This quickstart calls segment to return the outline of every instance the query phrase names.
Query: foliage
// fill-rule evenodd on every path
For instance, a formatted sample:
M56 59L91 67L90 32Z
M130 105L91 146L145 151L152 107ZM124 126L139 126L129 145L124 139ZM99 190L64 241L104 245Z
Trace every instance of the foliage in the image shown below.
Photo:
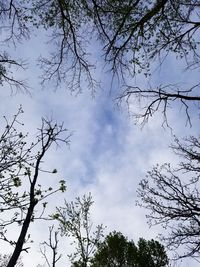
M171 164L166 164L154 167L150 172L149 170L147 177L141 181L138 193L140 199L139 204L149 210L148 218L150 225L155 225L160 224L169 232L162 236L162 240L165 241L169 248L170 248L177 253L176 257L179 258L191 256L194 257L198 257L200 244L199 239L200 211L200 195L199 191L200 173L200 146L199 137L197 138L191 136L182 143L178 140L176 140L176 144L172 146L174 152L183 158L183 159L176 168L171 167ZM178 255L178 248L182 248Z
M57 208L56 213L52 216L59 221L59 225L62 235L72 237L75 248L75 252L68 256L73 266L78 266L87 267L90 259L95 250L97 245L101 238L103 233L103 226L99 225L93 230L93 224L90 217L90 208L93 203L92 198L90 193L87 197L85 194L82 198L78 197L77 196L76 201L69 203L65 201L65 206Z
M109 266L107 267L116 266L131 266L135 264L137 252L137 248L133 242L129 242L122 234L117 232L113 232L106 236L105 240L98 245L98 249L93 258L91 261L92 262L91 266L95 267L96 266Z
M68 144L69 134L66 138L66 131L63 127L63 125L59 125L50 120L42 119L42 124L37 133L36 140L29 143L28 140L28 133L26 134L17 130L17 127L23 127L23 124L19 122L19 117L23 112L21 107L10 123L5 117L6 126L0 137L0 221L1 225L0 232L0 239L2 242L6 242L13 246L14 250L6 267L14 267L22 251L28 251L29 247L24 247L25 243L30 242L30 236L28 233L29 225L37 219L44 218L44 213L47 203L46 198L51 195L59 191L64 191L64 180L60 181L60 185L56 188L49 187L48 183L44 189L41 184L43 177L42 173L45 172L50 174L53 172L43 170L43 162L46 154L52 145L62 143ZM20 228L17 240L10 239L10 229L14 226L19 227Z
M168 264L168 258L166 254L164 246L159 243L159 242L154 240L146 241L145 239L141 238L140 238L137 245L138 245L138 253L137 251L138 257L138 266L140 267L144 266L151 267L167 266Z
M164 247L158 242L153 240L147 241L142 238L140 238L136 247L133 241L128 241L126 237L124 237L122 233L114 231L107 235L104 241L99 244L98 249L94 255L91 261L91 267L99 267L97 266L106 267L156 267L167 266L168 262L168 258L165 251Z

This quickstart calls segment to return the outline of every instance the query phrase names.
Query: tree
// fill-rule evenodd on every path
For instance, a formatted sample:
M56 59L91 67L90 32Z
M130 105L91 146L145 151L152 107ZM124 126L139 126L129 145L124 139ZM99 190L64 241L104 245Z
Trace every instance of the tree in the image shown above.
M134 266L136 261L137 253L137 248L133 242L129 242L121 233L117 232L114 231L114 232L107 235L103 242L102 242L98 245L98 249L95 254L93 258L91 260L91 266L95 267L96 266L105 266L109 267L113 266Z
M24 125L19 121L19 117L23 112L21 107L10 123L5 117L5 129L0 137L0 209L1 213L0 220L1 224L0 233L0 240L8 243L14 247L13 252L6 267L14 267L16 264L22 251L28 251L29 247L25 247L24 244L30 241L30 235L28 234L28 230L31 223L40 218L45 218L43 215L47 204L46 199L49 196L59 191L65 191L65 181L61 180L59 187L54 189L47 184L44 189L41 185L43 172L49 173L56 173L56 170L46 171L43 169L44 159L48 151L52 146L54 144L58 145L60 143L68 144L69 140L69 135L67 135L63 125L59 125L51 120L42 119L42 124L37 133L36 140L30 143L28 141L28 134L24 134L16 128ZM14 225L20 227L19 234L17 240L11 240L9 236L9 231Z
M0 254L0 267L4 267L7 266L8 263L11 255L7 254ZM22 262L20 257L15 266L16 267L24 267L23 263Z
M167 231L166 235L161 236L162 240L166 242L167 246L177 252L176 258L191 257L199 257L200 249L199 233L200 217L200 195L199 191L200 173L200 145L199 136L198 138L191 136L182 143L177 139L175 145L171 146L175 153L183 159L176 168L172 167L171 164L166 164L154 167L150 172L149 170L147 177L141 181L138 191L139 201L139 205L146 208L149 212L147 217L149 220L150 225L162 225ZM183 249L179 252L178 248L182 248Z
M15 47L20 44L22 40L26 39L30 37L28 28L26 25L26 15L27 7L24 6L25 2L28 4L28 1L5 1L1 0L0 3L0 20L1 40L0 63L0 85L4 85L6 82L10 87L12 91L14 87L15 89L24 91L28 92L28 85L25 80L18 79L13 74L14 70L25 70L26 66L25 61L21 59L15 59L10 56L7 50L10 43Z
M91 260L91 267L125 267L156 267L167 266L168 262L168 258L165 251L164 247L158 242L153 240L147 241L142 238L140 238L136 247L133 241L128 241L126 237L124 237L122 233L114 231L107 235L104 241L99 244L98 249Z
M139 267L145 266L149 267L154 266L152 267L167 266L169 262L164 246L159 243L159 242L152 239L153 240L146 241L145 239L141 238L140 238L137 245L138 245L138 250L137 255L138 253L138 259L137 259Z
M49 238L48 242L43 242L40 251L45 259L46 264L47 262L48 267L55 267L57 263L60 259L62 256L60 253L58 256L58 245L59 241L58 236L59 232L58 230L54 230L54 226L50 226L52 227L49 227ZM50 249L52 253L52 257L51 262L47 255L47 248L49 248Z
M140 112L136 112L135 117L145 122L157 111L162 110L165 122L169 105L175 101L181 103L185 109L187 118L190 122L189 110L192 104L199 104L200 99L199 90L199 82L190 85L185 88L177 84L165 84L143 88L136 86L131 82L127 83L127 79L141 73L147 76L152 73L151 66L153 62L158 61L160 65L168 55L173 54L180 60L185 59L186 70L199 69L199 51L198 32L200 27L199 14L199 0L154 0L143 1L139 0L131 1L94 0L68 1L63 0L37 1L20 0L14 1L10 0L6 1L0 0L0 18L2 25L2 30L6 29L2 43L6 46L10 41L16 45L24 39L30 38L34 28L43 28L49 32L49 42L53 43L52 52L47 58L41 57L40 60L43 71L42 82L54 80L56 85L64 81L70 90L81 90L81 83L87 79L89 86L94 92L97 84L94 79L93 72L95 65L91 59L91 44L94 40L94 36L99 40L98 44L100 48L100 53L104 55L104 61L109 67L111 73L125 83L125 87L120 93L118 100L133 98L141 104ZM23 61L11 58L6 51L1 51L0 56L0 79L1 83L7 82L23 89L24 81L18 81L9 74L9 67L24 67Z
M87 197L85 194L82 198L77 197L75 202L71 202L69 203L65 201L65 206L63 207L56 208L56 213L52 216L59 221L59 225L62 235L70 237L69 236L73 238L73 243L75 246L75 252L68 256L71 262L73 267L87 267L91 256L92 256L95 250L97 245L101 238L103 233L103 226L99 225L93 230L93 224L90 217L90 208L93 203L92 198L90 193Z
M98 34L103 41L105 56L105 60L111 63L111 70L122 76L126 82L127 71L132 75L136 75L141 72L148 76L151 72L151 65L157 59L160 65L169 54L174 54L178 59L185 58L185 66L188 70L194 68L199 68L199 61L198 42L196 38L200 27L199 14L199 1L194 0L178 1L180 0L131 1L115 1L107 0L105 1L92 1L94 5L96 24L98 30ZM136 111L135 115L136 119L140 119L144 122L148 121L149 117L153 115L156 111L161 110L164 116L164 121L167 122L167 111L169 106L173 101L180 102L185 108L187 118L190 123L189 109L192 102L199 103L200 99L199 90L199 82L186 88L180 87L177 83L173 85L170 80L169 84L160 85L147 88L141 88L137 86L133 86L131 82L125 86L124 90L117 99L121 100L125 98L129 104L130 97L137 101L140 107L140 112Z

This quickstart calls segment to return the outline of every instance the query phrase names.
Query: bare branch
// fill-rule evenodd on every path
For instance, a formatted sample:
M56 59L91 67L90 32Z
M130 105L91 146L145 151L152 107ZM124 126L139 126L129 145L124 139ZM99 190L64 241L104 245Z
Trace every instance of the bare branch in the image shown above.
M60 253L57 257L58 251L57 253L58 247L58 242L59 244L58 235L59 231L54 231L54 226L50 226L52 227L49 227L49 241L47 242L42 243L43 247L43 248L40 249L40 251L45 259L46 262L49 267L55 267L57 262L59 261L62 256ZM46 247L51 249L52 255L52 262L51 264L46 253Z
M176 144L172 146L174 152L184 159L182 160L177 168L172 168L169 164L165 164L160 167L156 166L152 170L148 172L147 178L141 181L138 191L138 195L140 199L139 205L146 208L149 212L147 217L151 226L159 224L169 231L168 235L162 235L161 238L167 243L168 247L176 251L177 252L176 258L191 257L199 257L200 246L199 239L200 213L200 195L199 191L200 173L199 162L200 164L200 149L199 138L191 137L185 140L185 144L181 144L177 139ZM184 247L180 255L177 251L180 247Z
M136 86L137 87L130 86L126 86L125 91L116 99L120 102L125 100L129 106L132 99L138 102L139 109L143 112L139 113L140 111L136 111L133 115L137 120L142 120L143 124L149 121L150 117L152 117L156 112L161 111L163 115L163 123L166 123L168 125L167 115L168 109L171 103L179 101L183 106L185 110L187 120L191 127L191 123L190 110L191 104L195 104L195 103L199 104L200 100L200 96L197 91L195 95L195 91L199 90L199 84L194 86L187 90L180 90L177 85L173 85L161 86L157 88L153 89L152 88L148 89L142 89ZM131 113L131 108L130 111Z

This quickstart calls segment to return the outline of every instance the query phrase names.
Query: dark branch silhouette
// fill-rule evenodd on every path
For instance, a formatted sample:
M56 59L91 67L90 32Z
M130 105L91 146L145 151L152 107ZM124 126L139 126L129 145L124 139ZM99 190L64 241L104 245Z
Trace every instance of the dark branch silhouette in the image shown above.
M5 129L0 137L0 209L1 213L0 220L1 227L0 232L0 240L6 242L15 247L6 267L14 267L16 264L22 251L28 251L29 248L24 245L29 242L30 237L28 234L29 225L36 220L46 218L44 212L47 204L46 199L51 195L59 191L65 191L65 183L63 180L59 182L58 188L51 188L47 183L47 188L42 188L40 181L43 172L44 172L42 167L46 153L53 144L58 145L61 143L68 144L69 140L69 135L67 135L63 125L59 125L51 120L42 119L42 126L38 130L36 141L29 144L27 140L28 135L16 130L17 126L22 126L18 118L23 111L21 107L10 123L5 117L6 124ZM20 228L17 240L10 240L7 236L9 227L15 226ZM49 175L56 172L55 170L47 172ZM39 207L37 211L35 210L36 206Z
M160 167L158 166L154 167L153 170L148 172L147 178L142 180L138 191L139 199L139 205L146 208L149 212L147 216L150 225L155 225L160 224L167 230L166 235L161 236L162 240L166 242L169 248L170 248L177 253L176 258L191 257L199 257L200 244L199 240L200 212L200 195L199 191L200 173L200 169L199 165L200 161L200 146L199 137L197 138L191 136L185 140L185 143L181 143L178 139L172 148L176 154L182 157L183 159L175 169L169 164L165 164ZM182 247L182 251L177 250Z

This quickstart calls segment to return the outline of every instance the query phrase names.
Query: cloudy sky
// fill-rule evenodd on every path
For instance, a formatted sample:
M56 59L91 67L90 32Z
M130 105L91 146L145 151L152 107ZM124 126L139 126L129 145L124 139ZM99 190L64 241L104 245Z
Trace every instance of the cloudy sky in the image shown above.
M172 153L168 147L173 140L174 133L179 137L199 131L199 122L194 109L193 128L189 127L186 123L183 109L175 105L169 112L170 124L173 128L173 132L168 127L162 128L162 114L158 114L143 127L135 123L125 105L118 106L114 100L117 95L114 84L111 91L109 73L98 70L96 74L102 81L102 87L96 93L94 98L85 84L81 94L71 94L63 85L56 90L51 82L42 89L38 78L40 71L34 61L39 55L47 52L39 40L35 37L16 50L10 52L28 59L29 63L29 68L25 73L17 72L16 75L26 77L30 86L30 94L22 93L12 93L7 86L2 86L0 92L1 101L0 110L1 122L3 126L3 115L11 119L21 104L25 112L21 118L25 125L25 132L30 130L30 138L34 137L34 133L39 125L42 116L52 117L59 122L63 122L68 130L72 133L70 147L62 147L46 156L46 164L51 168L58 168L58 180L66 179L67 189L65 195L55 195L49 200L52 206L62 204L65 197L69 202L76 197L91 192L93 197L94 203L92 210L93 225L102 223L107 227L106 232L114 230L120 231L129 238L137 242L139 236L146 239L155 238L160 233L161 229L155 227L149 229L145 217L145 210L135 206L136 192L139 181L144 178L147 171L157 163L171 162L175 163L178 159ZM162 69L154 73L151 83L172 82L181 82L183 77L187 79L188 83L198 78L195 73L181 73L182 69L181 62L175 62L175 58L171 57L163 64ZM35 241L28 255L23 255L25 266L34 267L43 261L39 252L39 243L45 240L48 234L46 223L38 222L31 226L32 237ZM197 263L187 259L180 266L191 266L196 267ZM145 86L146 81L141 75L133 82ZM44 176L44 179L53 179L51 183L56 183L56 178ZM69 254L70 248L68 244L65 249ZM59 266L64 266L64 257Z

